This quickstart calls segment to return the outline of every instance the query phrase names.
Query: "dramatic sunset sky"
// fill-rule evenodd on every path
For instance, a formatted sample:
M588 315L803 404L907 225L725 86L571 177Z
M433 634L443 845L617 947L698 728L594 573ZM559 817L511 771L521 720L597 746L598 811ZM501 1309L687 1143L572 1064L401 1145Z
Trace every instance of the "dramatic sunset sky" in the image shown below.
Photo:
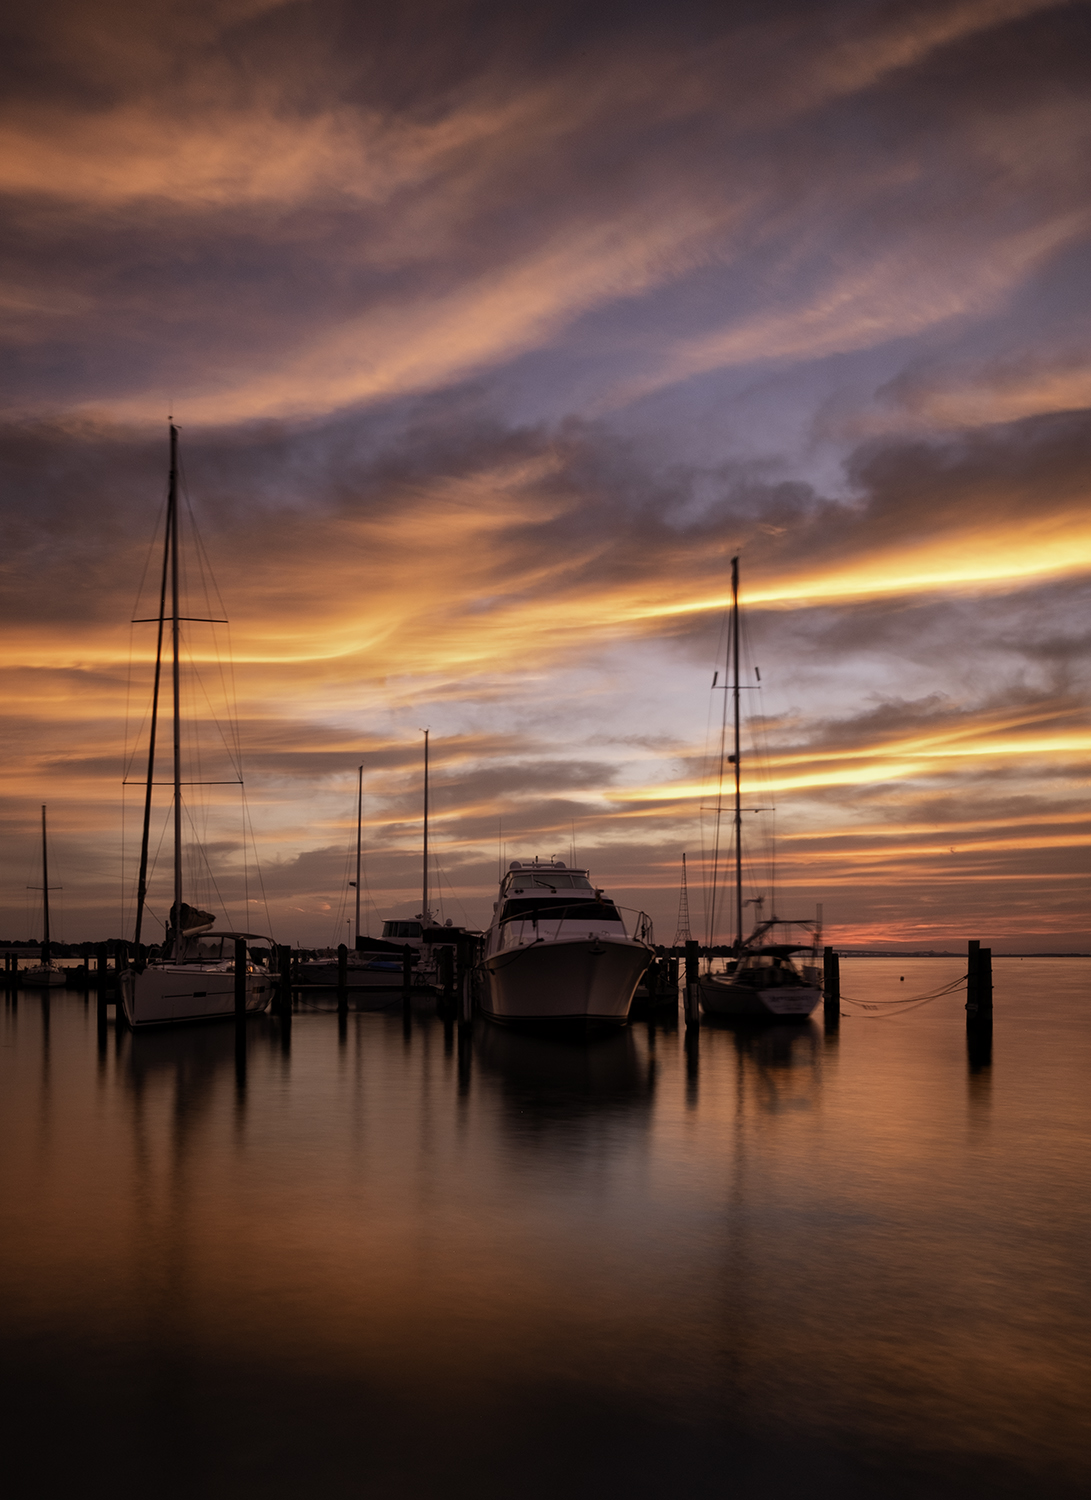
M697 934L712 806L730 556L740 554L747 627L747 807L775 807L777 910L809 917L820 900L834 942L1050 950L1088 944L1088 627L1091 568L1091 8L1043 0L783 0L612 4L227 0L16 0L3 21L0 186L3 196L3 763L3 937L39 936L39 805L49 803L56 935L70 941L130 933L141 789L122 786L150 693L150 614L166 483L168 411L180 426L186 493L227 612L256 874L234 788L192 795L217 886L191 889L232 921L310 945L345 940L358 765L363 764L368 923L419 911L421 728L430 727L442 915L479 925L491 911L498 858L576 854L619 901L651 911L660 942L673 939L683 850ZM212 722L224 627L187 626L193 779L227 775ZM747 813L748 895L770 895L770 814ZM156 923L169 905L164 843L151 896ZM190 614L211 614L194 563L187 565Z

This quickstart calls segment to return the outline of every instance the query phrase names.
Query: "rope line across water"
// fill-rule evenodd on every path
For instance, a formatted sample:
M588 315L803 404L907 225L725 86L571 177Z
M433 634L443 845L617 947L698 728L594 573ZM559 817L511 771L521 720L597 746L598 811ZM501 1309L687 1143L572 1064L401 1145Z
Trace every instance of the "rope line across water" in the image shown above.
M867 1011L879 1011L881 1007L898 1007L895 1011L881 1014L859 1017L865 1019L881 1019L903 1014L907 1011L929 1003L952 993L967 983L968 975L964 974L946 985L923 995L909 996L892 1000L866 1001L843 995L840 998L842 1002L858 1006Z

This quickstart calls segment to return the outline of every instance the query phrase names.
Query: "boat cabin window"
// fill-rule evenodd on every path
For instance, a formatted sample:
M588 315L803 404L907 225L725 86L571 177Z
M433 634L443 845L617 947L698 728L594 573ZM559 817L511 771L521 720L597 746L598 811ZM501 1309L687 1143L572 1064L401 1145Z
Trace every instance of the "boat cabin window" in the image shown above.
M550 891L573 890L592 890L590 882L585 876L571 873L543 870L515 873L511 878L510 891L514 894L539 890Z
M563 921L575 921L597 925L607 922L620 923L621 919L615 905L607 900L582 900L575 902L552 901L547 899L522 897L518 899L510 899L505 902L500 920L506 922L515 919L548 922Z
M420 938L422 934L422 929L419 921L409 920L384 920L382 935L383 939L397 939Z

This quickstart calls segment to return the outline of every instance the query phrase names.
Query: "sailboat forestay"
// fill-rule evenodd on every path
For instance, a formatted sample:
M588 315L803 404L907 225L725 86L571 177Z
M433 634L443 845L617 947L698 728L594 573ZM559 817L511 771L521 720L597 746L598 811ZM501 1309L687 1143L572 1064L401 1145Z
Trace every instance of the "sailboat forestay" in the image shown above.
M183 898L181 697L178 479L177 428L171 423L168 497L158 616L149 621L158 626L135 928L134 949L139 955L147 892L149 841L155 768L159 702L165 627L170 626L173 722L173 901L165 940L159 955L142 964L139 959L120 975L121 1000L126 1021L133 1028L181 1022L226 1018L235 1015L236 942L241 938L245 945L245 1011L262 1012L271 1000L275 983L270 964L252 950L265 949L271 961L276 945L265 935L214 929L214 916L189 905ZM168 581L171 607L167 612Z
M743 938L741 723L739 558L732 558L732 603L726 663L733 707L733 754L727 759L733 768L734 857L735 873L734 907L735 925L734 954L723 971L704 974L698 981L700 1004L706 1013L728 1017L773 1020L808 1018L822 997L816 966L820 933L816 921L780 918L772 911L769 919L758 922L748 937ZM726 734L721 736L720 767L715 849L710 895L710 948L715 938L719 840ZM808 943L774 942L776 927L809 929L812 938ZM812 963L798 966L798 956L810 954Z

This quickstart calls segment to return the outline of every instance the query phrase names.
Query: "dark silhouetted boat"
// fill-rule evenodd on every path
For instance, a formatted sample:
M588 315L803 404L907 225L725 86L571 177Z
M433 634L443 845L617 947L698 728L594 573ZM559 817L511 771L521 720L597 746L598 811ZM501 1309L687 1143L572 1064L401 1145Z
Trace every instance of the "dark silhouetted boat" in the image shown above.
M568 869L562 862L537 860L511 863L502 880L478 973L481 1009L488 1018L501 1023L557 1023L593 1027L625 1024L637 984L652 957L649 919L640 912L631 936L615 903L591 885L586 869Z
M235 1015L235 944L240 937L246 945L245 1009L249 1012L262 1012L270 1002L276 984L270 967L276 945L263 935L213 929L215 918L183 901L179 563L177 428L170 424L170 472L159 606L157 640L134 946L139 953L146 897L150 825L156 756L156 735L165 625L171 624L173 699L173 837L174 895L166 937L160 956L142 965L138 962L121 972L119 984L124 1015L131 1027L223 1018ZM168 580L172 605L167 613Z
M745 1018L804 1019L811 1014L823 994L817 979L817 951L820 935L817 922L780 918L775 915L758 923L750 935L743 940L742 841L740 705L739 565L737 556L732 559L732 604L728 642L728 666L733 705L733 754L726 758L734 773L735 932L734 952L722 971L703 974L697 983L702 1010L714 1015ZM710 948L714 941L717 904L719 837L726 744L726 734L721 735L716 834L710 895ZM811 933L807 943L776 942L776 932L780 929L802 928ZM803 965L798 961L803 954L810 955L811 963Z

